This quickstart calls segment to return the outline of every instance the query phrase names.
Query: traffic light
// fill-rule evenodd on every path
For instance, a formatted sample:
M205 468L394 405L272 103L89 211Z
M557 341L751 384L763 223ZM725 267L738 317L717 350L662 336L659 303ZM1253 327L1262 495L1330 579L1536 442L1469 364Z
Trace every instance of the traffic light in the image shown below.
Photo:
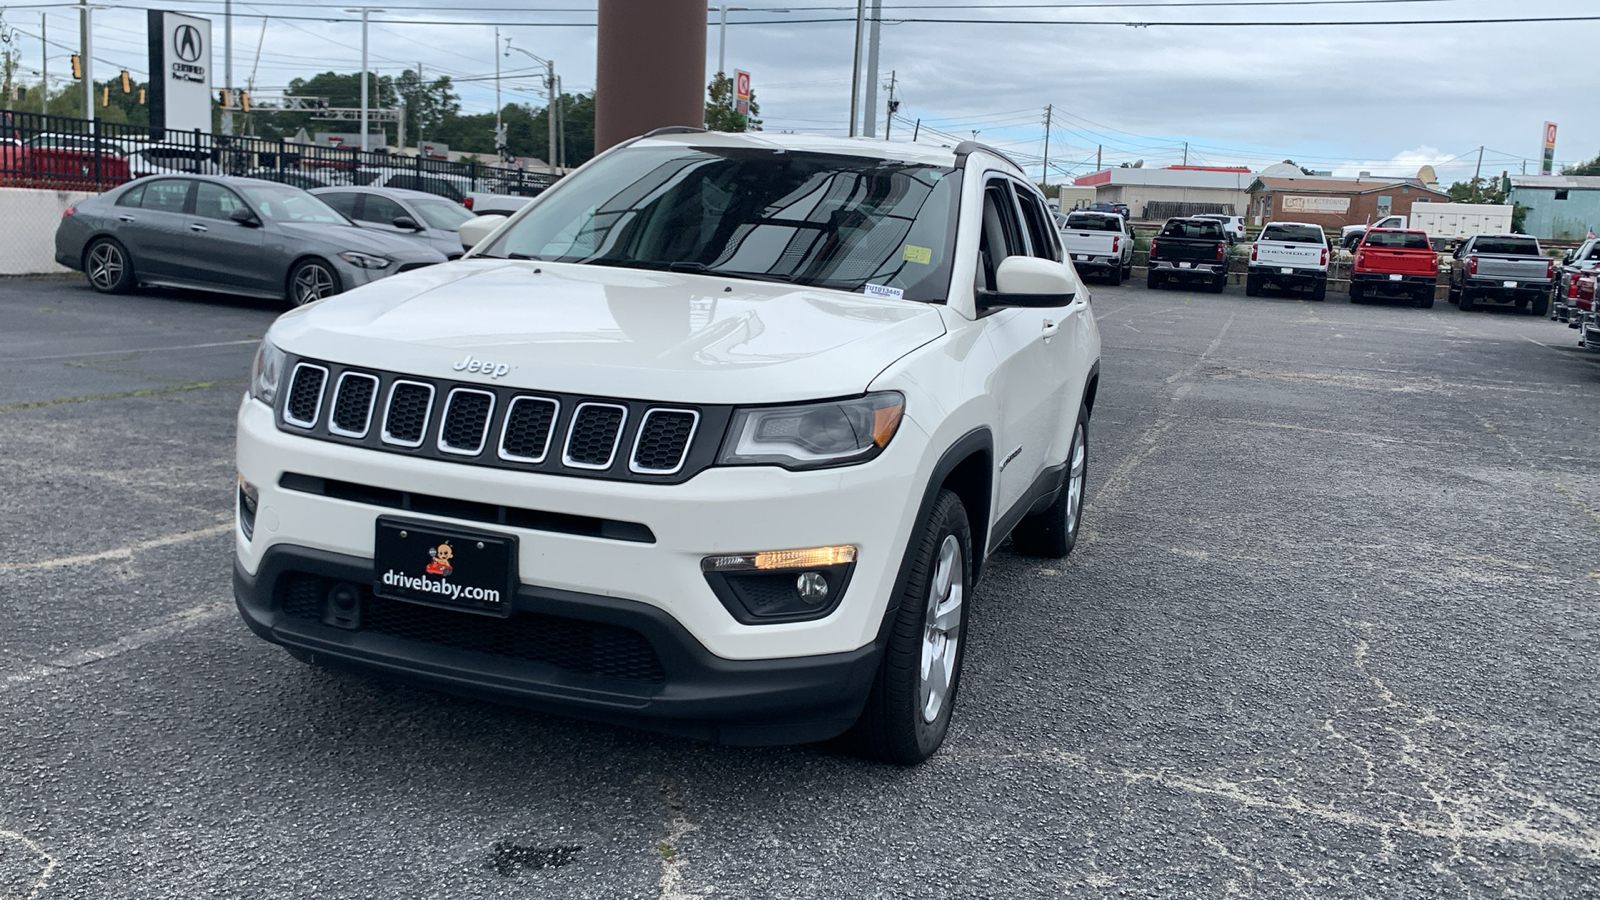
M73 79L82 79L82 60L80 54L71 54L71 66Z
M140 88L138 93L139 99L139 105L146 105L146 88Z
M242 111L246 113L250 112L250 98L248 92L240 92L241 105Z
M103 86L102 103L103 107L109 107L109 84Z
M225 109L231 108L230 100L231 100L229 89L224 88L219 91L220 105Z
M121 70L121 86L123 94L127 94L131 93L131 82L130 73L126 70Z

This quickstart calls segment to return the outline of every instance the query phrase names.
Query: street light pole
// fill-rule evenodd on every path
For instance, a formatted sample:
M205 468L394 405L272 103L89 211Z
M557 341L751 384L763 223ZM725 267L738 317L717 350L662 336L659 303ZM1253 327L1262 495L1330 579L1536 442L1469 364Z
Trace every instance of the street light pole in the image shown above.
M859 111L861 68L861 50L862 36L865 14L866 0L858 0L858 6L852 54L853 58L849 136L854 137L859 134Z
M83 104L83 117L91 122L95 119L94 106L94 90L92 74L92 25L91 16L92 8L88 4L88 0L80 0L80 24L81 81Z
M552 60L547 60L521 48L512 46L511 39L507 37L506 42L507 56L511 50L515 50L533 60L546 66L547 106L547 122L549 134L548 153L548 163L551 175L555 175L557 166L556 123L557 107L559 100L557 93L557 83ZM497 58L497 69L499 64Z
M221 111L221 127L224 135L233 135L234 127L232 107L233 89L232 66L232 17L231 12L232 0L225 0L225 86L230 103Z
M496 67L495 78L496 113L495 126L496 156L503 156L504 149L502 141L503 128L501 94L501 66L500 59L503 54L500 50L500 38L498 27L495 27L495 45L496 49L495 58ZM509 37L506 41L506 49L510 50L510 40Z
M368 21L370 12L382 12L386 10L366 7L355 9L345 9L347 13L360 13L362 26L360 95L360 148L364 152L369 151L369 105L368 50L369 46L368 35Z
M750 8L722 4L718 7L709 7L710 11L719 11L719 52L717 74L725 73L725 57L727 14L731 11L746 11Z

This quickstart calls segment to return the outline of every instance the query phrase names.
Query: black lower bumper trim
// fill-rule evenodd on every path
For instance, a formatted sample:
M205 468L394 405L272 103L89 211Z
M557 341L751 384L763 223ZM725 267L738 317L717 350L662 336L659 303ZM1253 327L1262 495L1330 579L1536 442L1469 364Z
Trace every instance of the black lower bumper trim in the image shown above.
M884 639L846 653L762 660L730 660L715 656L665 611L634 601L523 585L518 588L512 620L488 619L469 612L443 614L464 620L436 621L442 611L425 612L427 623L395 625L410 609L386 609L364 629L360 615L308 612L304 604L329 601L306 597L305 578L330 586L343 583L365 589L374 575L369 559L290 545L268 548L255 576L234 561L235 600L246 624L261 638L283 646L300 659L326 665L361 669L436 689L601 721L734 745L799 743L829 739L842 733L857 719L877 671ZM549 641L581 642L584 629L603 634L606 647L589 651L606 657L600 664L574 663L573 652L507 651L506 647L534 648L545 631ZM650 664L616 636L629 631L649 646ZM485 639L483 630L511 622L525 634ZM290 583L299 585L296 599L285 596Z
M1351 284L1367 290L1403 289L1407 291L1425 287L1434 288L1437 284L1437 279L1431 276L1403 275L1398 281L1385 274L1353 274L1350 279Z

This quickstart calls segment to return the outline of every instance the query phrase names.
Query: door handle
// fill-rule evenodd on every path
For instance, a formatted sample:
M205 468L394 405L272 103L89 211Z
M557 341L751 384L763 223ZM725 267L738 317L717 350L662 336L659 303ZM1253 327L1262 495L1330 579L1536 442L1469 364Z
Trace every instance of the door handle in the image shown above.
M1060 321L1044 320L1041 332L1041 338L1047 341L1056 335L1060 328Z
M119 215L118 217L120 221L126 223L130 223L135 221L135 217L130 215Z
M209 230L206 225L196 223L189 226L192 232L205 232Z

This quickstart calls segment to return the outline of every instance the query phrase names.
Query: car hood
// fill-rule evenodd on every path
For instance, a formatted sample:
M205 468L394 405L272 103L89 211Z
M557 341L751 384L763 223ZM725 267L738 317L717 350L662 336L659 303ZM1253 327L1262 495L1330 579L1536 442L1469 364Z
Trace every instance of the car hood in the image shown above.
M286 237L316 242L329 248L334 252L355 251L385 256L401 262L442 262L444 257L431 247L403 236L385 234L352 226L297 222L279 222L274 227Z
M540 262L470 259L401 274L289 312L273 326L271 339L282 349L302 356L411 374L508 385L529 389L683 403L783 402L860 393L892 361L945 333L942 318L933 306L834 291L699 275ZM468 360L506 367L500 376L466 371Z

